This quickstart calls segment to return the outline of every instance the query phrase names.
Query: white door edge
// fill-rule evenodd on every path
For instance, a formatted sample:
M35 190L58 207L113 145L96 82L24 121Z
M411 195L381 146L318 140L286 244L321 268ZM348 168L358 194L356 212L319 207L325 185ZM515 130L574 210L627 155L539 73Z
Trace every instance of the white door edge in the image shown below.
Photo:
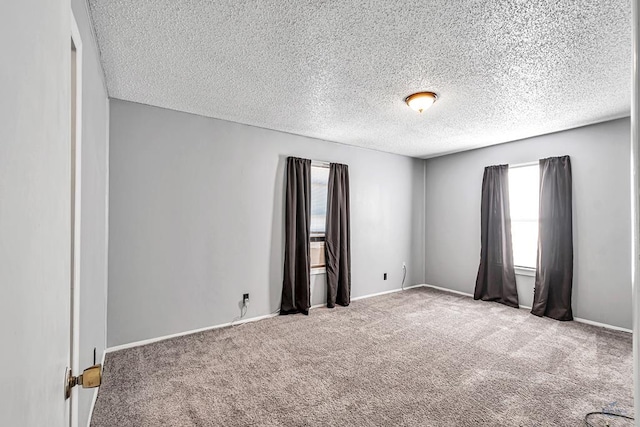
M71 328L72 332L71 341L70 365L74 375L78 375L80 368L79 361L80 329L80 283L81 239L81 225L82 165L82 75L83 54L82 43L79 29L73 12L70 7L71 36L76 49L76 121L75 125L76 141L75 164L75 202L73 208L75 212L74 229L74 268L72 272L74 285L72 299L73 303L71 319ZM78 427L78 387L74 387L70 400L70 409L71 427Z

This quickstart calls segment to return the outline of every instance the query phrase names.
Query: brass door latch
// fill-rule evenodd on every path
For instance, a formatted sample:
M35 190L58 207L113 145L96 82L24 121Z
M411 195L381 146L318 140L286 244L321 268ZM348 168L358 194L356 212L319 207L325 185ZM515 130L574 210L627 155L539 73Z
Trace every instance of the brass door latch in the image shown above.
M71 370L67 368L67 373L65 385L65 399L68 399L71 395L71 390L75 385L80 385L84 388L94 388L101 385L101 364L97 364L84 370L82 374L78 376L73 376Z

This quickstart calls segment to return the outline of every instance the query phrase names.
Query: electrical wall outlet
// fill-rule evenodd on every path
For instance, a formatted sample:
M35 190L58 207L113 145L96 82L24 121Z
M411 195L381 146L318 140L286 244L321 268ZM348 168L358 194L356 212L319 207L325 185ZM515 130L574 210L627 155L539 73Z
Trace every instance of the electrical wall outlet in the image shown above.
M246 305L249 301L249 293L245 293L244 295L243 293L243 305Z
M387 280L387 273L384 273L383 278L383 280Z

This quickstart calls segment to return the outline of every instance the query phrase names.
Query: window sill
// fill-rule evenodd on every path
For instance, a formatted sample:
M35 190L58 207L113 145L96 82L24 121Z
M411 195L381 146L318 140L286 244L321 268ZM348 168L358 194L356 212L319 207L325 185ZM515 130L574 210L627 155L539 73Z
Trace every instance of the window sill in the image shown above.
M524 267L520 267L516 266L515 269L515 274L517 275L535 277L536 275L536 269L534 268Z
M311 268L310 273L312 275L326 274L326 268L324 267L319 267L317 268Z

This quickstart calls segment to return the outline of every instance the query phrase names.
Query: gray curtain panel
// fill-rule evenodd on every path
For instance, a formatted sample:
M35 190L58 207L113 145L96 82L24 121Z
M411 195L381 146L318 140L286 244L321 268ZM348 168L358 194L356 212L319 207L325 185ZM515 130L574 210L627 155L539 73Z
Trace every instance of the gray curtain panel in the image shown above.
M482 188L481 215L481 257L474 295L475 300L495 301L510 306L519 308L513 259L508 182L508 165L485 167Z
M537 266L533 305L531 313L538 316L546 316L559 320L573 320L571 304L573 269L572 199L572 178L570 156L563 156L544 159L540 160L540 195L538 249Z
M348 165L331 163L328 180L325 243L326 274L327 280L327 306L332 308L337 304L347 307L350 303L351 275L350 224L349 179Z
M289 157L287 159L285 201L285 249L284 274L280 314L302 313L308 315L310 304L310 242L311 160Z

